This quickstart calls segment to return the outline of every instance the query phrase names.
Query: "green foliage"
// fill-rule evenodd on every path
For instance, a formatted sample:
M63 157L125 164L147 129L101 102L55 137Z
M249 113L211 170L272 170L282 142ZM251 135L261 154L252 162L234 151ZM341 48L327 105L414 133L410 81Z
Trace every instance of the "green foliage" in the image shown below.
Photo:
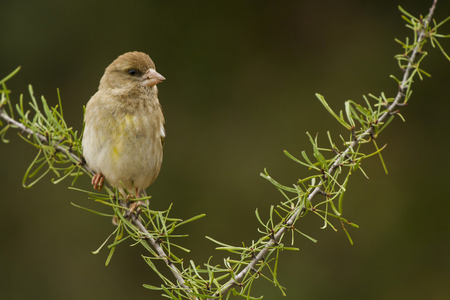
M387 169L381 154L385 146L379 147L375 139L383 132L395 117L403 118L397 110L411 98L414 79L430 75L421 68L421 64L427 53L422 50L428 41L450 59L437 39L450 37L436 32L450 17L439 23L430 20L435 6L435 2L427 18L416 18L401 8L402 16L413 33L413 37L404 41L396 40L403 47L403 53L395 56L403 73L402 79L391 75L400 88L396 95L388 98L385 94L364 96L362 104L349 99L344 104L344 108L337 113L329 106L323 95L315 94L319 101L347 132L345 136L340 135L336 138L328 131L325 147L317 136L307 135L311 145L311 152L303 151L297 156L285 151L286 155L309 173L292 185L284 185L272 178L265 169L261 175L279 190L284 199L278 204L270 207L268 220L263 219L257 209L255 215L260 224L258 240L236 246L226 244L211 237L205 237L217 245L217 250L226 251L228 255L221 264L214 263L212 257L202 264L184 261L179 253L190 252L177 241L188 235L178 233L180 227L205 216L201 214L184 221L170 216L171 206L165 211L154 211L143 205L133 211L131 203L150 199L150 197L123 200L116 190L106 185L102 194L71 188L87 194L92 201L109 209L107 213L73 204L77 207L104 217L114 217L117 225L113 231L94 254L106 247L110 251L105 265L111 261L115 248L127 241L134 245L141 245L147 253L142 256L144 261L162 280L163 284L159 286L144 284L144 288L161 291L168 299L228 299L233 295L249 299L260 299L253 296L252 286L256 279L263 278L275 286L285 295L284 288L278 281L278 260L281 253L286 250L295 251L299 249L293 247L296 233L313 242L317 240L296 228L296 221L309 215L315 215L323 221L322 229L329 227L336 231L339 224L353 245L347 226L359 228L344 217L344 201L350 176L356 172L368 177L362 166L363 161L372 156L378 156L386 174ZM0 136L3 142L8 142L4 134L11 128L17 129L22 138L38 150L36 156L25 173L23 187L31 187L48 174L53 174L52 182L56 184L67 178L72 178L72 186L82 174L93 174L82 158L80 135L65 123L60 97L58 92L58 105L51 108L43 97L38 102L29 86L31 102L25 105L22 96L14 107L11 102L5 83L18 72L19 68L0 81L2 87L0 105ZM169 278L160 271L161 261L169 268L174 278ZM282 240L288 232L291 238L287 241ZM367 144L374 145L367 150Z
M60 96L58 91L58 97L59 105L50 108L43 96L39 104L34 95L31 84L29 90L31 101L27 104L32 110L25 110L22 94L14 110L9 98L9 93L4 82L11 77L20 69L18 68L0 82L3 84L2 99L0 106L3 119L8 122L0 132L3 141L8 142L5 138L6 131L11 128L20 129L19 136L26 142L38 149L38 153L26 171L23 180L23 186L27 188L31 187L49 173L53 173L55 177L51 181L56 184L68 177L73 177L73 184L79 174L79 166L81 154L81 139L76 131L67 125L64 119ZM18 121L14 121L14 113L18 113ZM8 105L8 114L5 110L4 105Z

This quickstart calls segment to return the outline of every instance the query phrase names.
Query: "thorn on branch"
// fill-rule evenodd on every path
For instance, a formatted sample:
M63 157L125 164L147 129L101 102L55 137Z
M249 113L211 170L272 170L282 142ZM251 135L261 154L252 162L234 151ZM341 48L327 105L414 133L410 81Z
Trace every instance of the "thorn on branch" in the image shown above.
M356 162L347 154L346 153L345 157L348 161L349 159L349 162L353 164L354 163Z
M269 236L275 246L277 246L280 244L276 241L275 236L275 231L272 229L270 229L270 234Z
M329 195L328 193L323 191L320 189L319 188L318 193L327 197L330 197L330 193Z
M399 110L394 110L396 111L389 112L389 115L395 115L399 113Z
M389 102L387 101L382 101L384 102L380 103L381 105L387 108L388 106L389 108Z
M352 156L347 155L349 154L347 152L344 157L351 163L354 163L354 160L350 157ZM333 152L337 155L342 155L342 152L338 150L336 149L338 148L333 147ZM340 167L344 166L342 165L344 164L339 164ZM375 121L377 123L378 121L379 120Z
M375 140L377 138L375 134L374 133L375 129L374 124L371 123L370 126L370 131L368 132L371 138L371 139Z
M355 128L354 125L351 129L351 132L353 141L357 141L356 130L355 132Z
M342 153L338 150L336 150L338 149L334 147L332 149L333 151L336 155L340 155Z
M76 165L81 166L85 166L86 165L86 161L84 157L85 156L81 156L80 162ZM115 195L114 196L115 198Z
M259 276L261 275L261 272L257 270L253 267L252 266L251 271L252 271Z
M251 252L251 256L252 260L256 258L255 252L253 248L251 246L249 249Z

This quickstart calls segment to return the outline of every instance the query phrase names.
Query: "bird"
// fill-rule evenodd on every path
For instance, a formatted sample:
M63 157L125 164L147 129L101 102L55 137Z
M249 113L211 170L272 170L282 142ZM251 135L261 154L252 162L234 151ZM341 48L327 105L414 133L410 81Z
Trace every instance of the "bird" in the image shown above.
M84 124L84 130L82 140L82 151L84 159L90 169L95 172L91 182L95 189L101 189L105 179L112 187L116 188L123 197L133 198L146 197L145 189L152 184L159 174L162 165L164 140L166 136L164 115L158 97L157 85L166 79L156 71L155 65L150 56L142 52L134 51L120 55L106 68L98 86L98 90L90 99L85 107Z

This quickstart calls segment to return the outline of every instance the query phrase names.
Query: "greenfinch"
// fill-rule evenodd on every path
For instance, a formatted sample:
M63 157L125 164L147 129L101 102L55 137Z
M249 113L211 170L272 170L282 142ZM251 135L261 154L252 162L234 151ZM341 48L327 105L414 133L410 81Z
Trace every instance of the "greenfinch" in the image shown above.
M138 197L146 195L145 189L154 182L160 171L163 158L163 145L165 136L164 119L162 108L158 99L158 90L156 85L166 79L156 71L154 63L147 54L140 52L128 52L115 59L106 69L101 79L97 92L91 97L86 106L84 121L84 131L82 141L83 156L89 167L96 173L91 181L95 189L100 189L105 179L125 197L125 189L131 197Z

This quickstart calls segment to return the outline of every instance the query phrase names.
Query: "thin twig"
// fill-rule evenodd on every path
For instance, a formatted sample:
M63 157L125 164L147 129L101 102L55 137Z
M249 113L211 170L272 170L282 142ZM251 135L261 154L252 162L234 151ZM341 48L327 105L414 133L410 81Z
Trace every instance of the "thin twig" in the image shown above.
M132 213L131 217L134 225L139 229L142 236L151 244L158 254L160 258L162 258L171 271L178 282L179 285L189 293L191 292L191 289L186 285L181 273L175 266L168 258L168 256L147 230L137 215ZM41 134L36 132L10 117L4 112L2 107L0 107L0 118L4 119L8 123L13 125L19 129L24 133L35 136L40 142L45 144L49 144L48 138ZM54 145L53 147L60 152L71 158L73 162L80 166L84 170L92 175L96 174L76 153L66 148L59 145ZM194 296L192 299L196 299Z
M250 263L230 280L220 289L211 296L217 298L226 293L241 281L250 271L255 269L255 265L265 257L271 249L279 243L283 235L287 229L291 228L302 212L306 208L302 205L295 210L291 216L285 223L270 239L266 246L252 259ZM414 63L417 55L420 51L420 46L426 34L426 30L434 13L434 11L438 0L434 0L427 17L424 21L422 29L419 34L416 45L413 51L406 68L397 94L394 100L385 113L378 120L380 123L387 119L397 107L401 106L400 102L405 96L405 92L410 74L414 67ZM132 214L131 217L133 223L139 230L141 234L153 247L169 268L176 279L180 287L184 289L189 295L193 291L186 285L181 273L169 258L162 248L147 230L137 215ZM14 125L24 133L35 136L41 143L49 144L48 138L41 134L36 132L10 117L4 112L2 107L0 107L0 118L4 119L7 123ZM338 155L335 161L328 170L329 174L333 173L339 166L340 157L346 157L354 146L360 143L363 138L374 134L372 126L354 140L346 149ZM53 145L54 148L69 157L83 169L90 174L95 174L89 167L75 152L59 145ZM309 195L307 200L312 201L321 192L321 188L325 182L321 180L314 190ZM191 299L197 299L197 298L191 295Z
M145 238L154 248L157 252L160 258L162 258L171 271L178 282L179 285L189 293L192 291L185 283L185 281L181 275L181 273L178 269L168 257L167 255L157 242L151 235L143 225L138 216L135 213L131 214L131 218L135 226L138 227L142 234ZM196 299L194 296L190 299Z
M15 126L21 130L21 133L24 133L35 136L39 141L45 144L49 144L48 138L41 134L36 132L10 117L4 112L2 107L0 107L0 118L4 119L6 122ZM68 149L58 145L54 146L55 151L56 150L63 153L70 158L76 163L81 164L79 165L83 164L82 160L79 158L77 154L73 152ZM84 163L85 170L92 174L96 174L85 164Z
M285 222L285 226L281 227L276 234L271 237L267 245L252 260L249 264L231 279L219 290L213 294L213 298L216 298L226 293L241 281L249 271L253 269L258 262L263 260L272 247L277 245L283 235L295 222L304 209L303 205L296 209L289 219ZM379 119L380 123L390 116L394 109L401 106L399 102L405 97L405 91L410 74L414 67L415 58L420 49L420 45L425 37L426 31L430 22L438 0L434 0L427 17L424 21L423 26L418 37L416 45L413 50L407 67L404 71L404 74L397 94L393 103L389 106L387 110ZM357 138L341 153L337 157L334 164L333 163L327 173L332 174L339 166L340 158L347 156L351 149L361 142L363 138L373 134L373 127L368 129ZM315 189L310 194L308 197L308 201L312 201L315 196L321 192L321 188L325 182L322 179Z

